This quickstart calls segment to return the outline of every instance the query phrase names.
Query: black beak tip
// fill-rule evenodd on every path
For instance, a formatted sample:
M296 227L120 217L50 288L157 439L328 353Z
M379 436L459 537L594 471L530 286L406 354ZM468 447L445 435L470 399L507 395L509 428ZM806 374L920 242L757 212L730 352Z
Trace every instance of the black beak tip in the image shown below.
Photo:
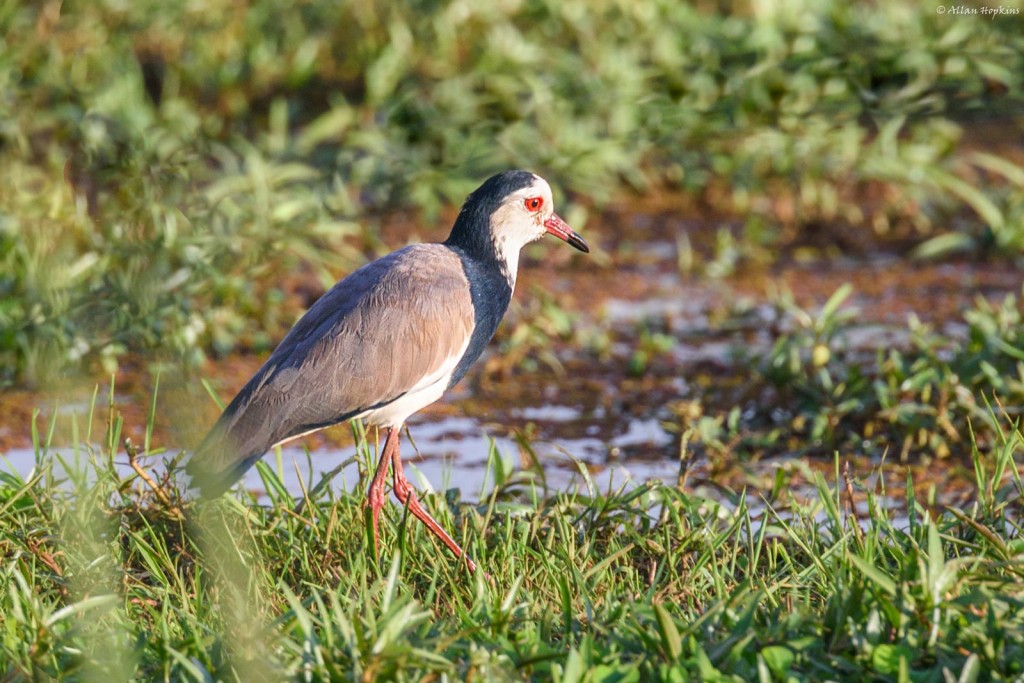
M573 247L582 252L586 253L590 253L590 249L588 245L582 237L575 233L572 233L566 241Z

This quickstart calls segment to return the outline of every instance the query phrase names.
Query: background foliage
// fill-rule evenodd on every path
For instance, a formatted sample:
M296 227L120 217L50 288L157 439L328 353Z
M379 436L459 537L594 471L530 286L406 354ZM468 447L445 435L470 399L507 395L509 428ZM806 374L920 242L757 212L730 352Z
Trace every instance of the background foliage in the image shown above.
M710 212L740 215L769 242L825 224L909 239L928 255L960 250L1018 258L1024 245L1024 170L1014 156L976 152L971 133L978 121L1006 120L1001 133L1019 139L1024 37L1019 21L946 16L914 3L755 2L725 14L712 3L534 0L342 3L308 0L282 6L261 0L178 3L121 0L14 2L0 6L0 197L0 382L35 382L67 365L100 362L109 371L127 351L149 350L161 357L197 362L206 351L265 346L288 327L311 294L281 273L298 273L322 287L381 247L376 231L384 212L410 208L429 222L492 171L513 166L537 169L568 195L577 212L637 193L684 196Z

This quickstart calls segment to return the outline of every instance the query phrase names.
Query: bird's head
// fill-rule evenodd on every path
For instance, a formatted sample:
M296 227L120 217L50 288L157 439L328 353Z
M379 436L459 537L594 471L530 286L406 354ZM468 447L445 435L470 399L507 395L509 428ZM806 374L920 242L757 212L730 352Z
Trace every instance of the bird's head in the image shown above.
M527 244L549 233L583 252L589 252L588 244L554 211L551 187L543 178L527 171L508 171L491 177L469 195L460 212L447 243L477 255L489 254L498 260L507 271L510 280L514 281L519 251Z

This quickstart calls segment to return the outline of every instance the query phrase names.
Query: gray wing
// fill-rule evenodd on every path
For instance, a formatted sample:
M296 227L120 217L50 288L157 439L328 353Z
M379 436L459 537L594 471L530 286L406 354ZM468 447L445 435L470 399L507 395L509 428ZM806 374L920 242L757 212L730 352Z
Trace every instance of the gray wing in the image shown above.
M413 389L424 376L438 371L463 351L473 331L474 317L469 285L458 256L442 245L412 245L364 266L339 282L309 309L260 369L231 402L186 467L204 496L218 495L236 481L258 458L277 443L351 418L372 409L385 406Z

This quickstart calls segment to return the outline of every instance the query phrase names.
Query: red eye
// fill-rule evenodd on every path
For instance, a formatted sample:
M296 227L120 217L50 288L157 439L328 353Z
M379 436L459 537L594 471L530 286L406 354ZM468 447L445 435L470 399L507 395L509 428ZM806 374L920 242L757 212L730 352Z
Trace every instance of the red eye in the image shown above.
M525 205L528 211L534 212L539 211L543 204L543 199L540 197L532 197L525 200Z

